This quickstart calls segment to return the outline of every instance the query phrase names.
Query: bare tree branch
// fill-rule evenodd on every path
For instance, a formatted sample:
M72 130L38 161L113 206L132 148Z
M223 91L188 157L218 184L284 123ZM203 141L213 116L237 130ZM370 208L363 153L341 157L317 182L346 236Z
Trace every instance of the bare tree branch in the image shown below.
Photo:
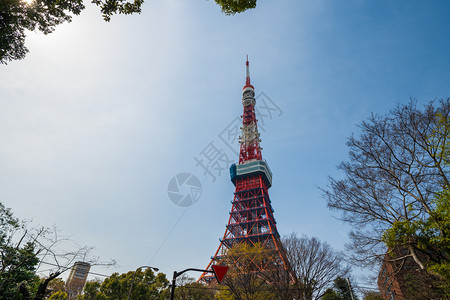
M346 247L353 252L348 258L355 263L374 263L388 251L382 237L388 229L399 222L415 222L431 218L438 226L441 220L434 213L436 193L449 186L448 173L449 175L448 152L450 126L441 124L449 124L450 98L437 103L431 101L422 110L417 107L416 101L412 100L407 105L399 105L386 116L372 115L359 126L361 133L358 137L352 135L347 142L349 149L349 160L341 163L337 168L345 174L342 179L329 178L329 188L322 189L329 208L340 213L340 219L354 226L354 230L350 233L351 243ZM422 259L423 255L416 255L418 249L414 238L406 245L409 250L409 257L413 257L419 267L425 269Z

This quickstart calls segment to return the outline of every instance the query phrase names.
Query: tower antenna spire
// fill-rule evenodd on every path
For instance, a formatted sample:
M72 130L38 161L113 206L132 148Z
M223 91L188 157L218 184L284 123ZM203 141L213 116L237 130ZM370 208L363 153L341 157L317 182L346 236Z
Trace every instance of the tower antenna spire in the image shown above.
M251 86L250 81L250 76L249 63L248 56L247 54L246 65L246 86Z

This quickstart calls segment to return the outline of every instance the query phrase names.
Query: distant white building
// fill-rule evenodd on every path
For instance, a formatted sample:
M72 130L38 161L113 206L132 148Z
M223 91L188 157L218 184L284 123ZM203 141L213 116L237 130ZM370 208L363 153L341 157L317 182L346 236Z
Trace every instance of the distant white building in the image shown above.
M70 300L76 300L78 295L80 295L83 290L91 265L86 262L76 262L72 268L69 276L66 282L66 291Z

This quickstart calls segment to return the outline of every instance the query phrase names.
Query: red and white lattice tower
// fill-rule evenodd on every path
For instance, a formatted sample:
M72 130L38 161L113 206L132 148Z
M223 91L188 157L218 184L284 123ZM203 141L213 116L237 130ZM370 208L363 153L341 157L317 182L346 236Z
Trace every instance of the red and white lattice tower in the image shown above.
M241 128L242 132L239 138L240 146L239 163L230 167L231 180L235 186L234 200L224 235L216 252L212 258L207 268L208 269L214 264L220 264L221 260L230 248L243 243L254 245L258 243L270 253L270 259L258 266L256 271L263 272L274 266L288 269L288 263L281 244L268 191L272 184L272 174L266 161L262 159L260 140L255 113L255 91L250 82L249 63L247 57L246 66L246 82L242 94L243 113L242 118L243 124ZM207 283L211 282L212 278L207 272L200 277L199 281Z

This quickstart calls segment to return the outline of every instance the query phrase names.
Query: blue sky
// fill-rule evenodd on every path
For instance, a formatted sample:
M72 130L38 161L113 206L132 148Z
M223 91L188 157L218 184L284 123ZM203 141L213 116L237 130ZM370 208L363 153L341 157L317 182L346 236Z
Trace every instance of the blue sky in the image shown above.
M329 243L337 250L343 250L349 227L334 218L317 187L326 187L328 175L339 176L335 166L347 159L346 138L359 131L357 125L373 112L383 114L396 105L416 98L419 104L449 96L450 3L446 1L274 1L258 1L257 8L236 16L224 16L214 1L149 0L144 5L142 14L134 16L115 16L110 23L104 23L97 8L89 4L83 13L47 36L37 32L28 32L27 43L30 52L24 60L12 62L0 68L0 179L1 201L19 217L46 226L54 225L80 243L95 246L97 255L118 260L119 268L113 269L93 268L98 273L124 272L146 264L157 266L170 277L173 271L190 267L205 268L218 246L228 219L234 189L226 170L214 182L205 176L194 160L210 142L215 143L235 161L231 151L220 143L219 135L231 121L242 113L241 90L245 80L245 56L249 54L253 84L257 94L264 92L281 110L269 119L261 135L263 152L274 174L270 194L279 231L282 235L293 232L317 237ZM195 205L187 209L175 206L167 197L167 185L171 178L181 172L193 173L203 182L202 196Z

